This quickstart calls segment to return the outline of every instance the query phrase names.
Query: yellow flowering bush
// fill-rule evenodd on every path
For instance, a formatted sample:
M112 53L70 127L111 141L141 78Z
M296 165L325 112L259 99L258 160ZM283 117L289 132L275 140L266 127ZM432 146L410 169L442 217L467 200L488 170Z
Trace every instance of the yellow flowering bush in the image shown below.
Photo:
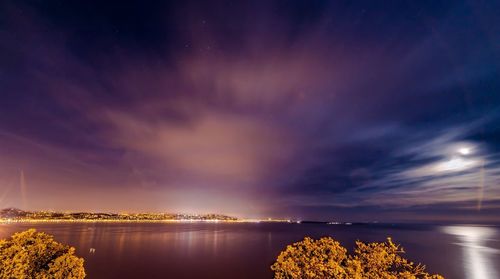
M425 270L425 266L411 262L401 256L405 251L398 245L394 244L390 238L385 242L365 243L358 241L356 243L356 248L353 255L348 255L346 248L342 247L340 243L329 237L326 237L316 240L306 237L304 240L287 246L285 250L281 252L276 261L271 267L275 274L274 279L315 279L338 278L371 279L444 279L439 275L430 275Z
M84 260L75 255L75 248L56 242L51 235L39 232L34 229L30 229L26 231L17 233L9 239L4 239L0 240L0 278L17 278L21 279L28 278L44 279L57 278L79 279L85 277L85 273L83 265Z

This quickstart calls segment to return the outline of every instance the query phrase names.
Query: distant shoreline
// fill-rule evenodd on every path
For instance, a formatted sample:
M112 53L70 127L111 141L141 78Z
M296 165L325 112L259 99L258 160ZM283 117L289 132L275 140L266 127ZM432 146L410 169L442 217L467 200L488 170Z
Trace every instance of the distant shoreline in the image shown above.
M191 223L195 222L212 223L245 223L268 222L291 222L290 220L280 219L242 219L227 215L214 213L202 214L170 213L115 213L93 212L64 212L42 211L27 211L15 208L5 208L0 211L0 223L60 223L65 222L78 223L95 223L99 222L104 223Z
M231 224L270 223L293 224L312 225L317 224L333 226L351 226L368 225L396 227L407 226L466 226L479 226L496 227L500 228L500 225L496 223L414 223L402 222L390 223L356 222L334 222L312 221L302 221L263 219L249 219L227 220L213 220L193 219L183 220L179 219L157 220L146 220L106 219L72 219L74 220L66 219L12 219L0 218L0 225L19 224L44 224L72 223L76 224L81 223L105 223L142 224L146 223L169 224L182 224L195 223L218 224Z
M227 220L208 220L198 219L176 220L177 219L169 220L137 220L115 219L76 219L72 220L66 219L0 219L0 224L27 223L292 223L288 220L259 220L249 219Z

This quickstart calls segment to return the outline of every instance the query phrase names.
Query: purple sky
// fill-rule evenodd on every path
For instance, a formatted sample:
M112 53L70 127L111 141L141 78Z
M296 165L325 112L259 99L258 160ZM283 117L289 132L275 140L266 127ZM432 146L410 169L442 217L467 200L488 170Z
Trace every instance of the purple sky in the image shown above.
M433 1L378 3L371 1L242 1L184 1L171 4L160 1L5 1L0 4L0 207L55 210L213 212L248 217L279 217L303 219L371 221L408 220L482 222L500 221L500 90L499 67L500 24L496 11L500 8L497 1L456 1L452 3Z

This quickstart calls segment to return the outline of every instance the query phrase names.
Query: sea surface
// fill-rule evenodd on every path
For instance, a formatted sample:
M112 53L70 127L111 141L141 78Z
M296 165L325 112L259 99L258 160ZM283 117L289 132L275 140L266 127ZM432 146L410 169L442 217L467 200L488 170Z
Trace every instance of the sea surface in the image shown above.
M407 258L417 262L425 263L430 273L438 273L452 279L472 278L479 279L491 279L500 278L500 227L488 226L458 225L450 226L430 225L357 224L345 225L274 223L74 223L0 224L0 238L6 238L15 232L34 227L40 231L53 234L58 241L77 247L77 254L85 259L86 278L177 278L235 278L244 279L273 278L269 267L285 245L301 240L306 236L317 238L324 236L334 237L351 252L357 239L364 241L383 241L389 236L405 248ZM96 249L92 254L91 248Z

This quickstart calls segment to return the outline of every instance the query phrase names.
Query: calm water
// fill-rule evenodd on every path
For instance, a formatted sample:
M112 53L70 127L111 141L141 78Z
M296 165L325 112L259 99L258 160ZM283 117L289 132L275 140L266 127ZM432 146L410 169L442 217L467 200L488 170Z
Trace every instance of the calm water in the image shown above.
M75 246L79 255L85 257L85 267L89 278L252 278L273 278L269 267L279 253L287 244L300 240L305 236L317 237L326 236L334 237L351 250L356 239L367 241L384 241L388 235L405 247L409 259L427 264L428 270L433 273L439 273L448 278L468 278L487 279L500 278L500 231L498 227L462 226L385 225L347 225L250 223L246 224L197 223L177 224L97 224L40 224L36 225L0 224L0 238L6 238L14 232L24 230L30 227L55 235L57 240ZM89 248L95 248L95 253L90 253Z

